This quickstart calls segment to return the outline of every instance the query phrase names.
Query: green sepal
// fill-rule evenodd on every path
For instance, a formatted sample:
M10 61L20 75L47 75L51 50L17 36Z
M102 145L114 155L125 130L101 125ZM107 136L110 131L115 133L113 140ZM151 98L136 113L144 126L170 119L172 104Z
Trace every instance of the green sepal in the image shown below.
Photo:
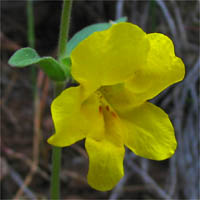
M65 58L61 59L61 63L62 65L67 67L67 78L72 78L71 71L71 64L72 66L71 58L69 57L63 57Z
M112 25L113 24L127 21L127 17L122 17L115 21L112 21L108 23L99 23L91 25L88 26L84 28L78 32L71 38L67 44L66 56L69 57L72 51L78 44L89 36L93 33L98 31L102 31L107 29L111 27Z
M28 48L23 48L15 52L11 57L8 62L11 66L16 67L23 68L21 67L26 67L33 64L38 64L41 69L46 73L49 78L55 81L64 81L69 76L70 72L69 73L70 70L69 61L61 64L57 62L54 58L50 57L40 57L34 49L27 47Z

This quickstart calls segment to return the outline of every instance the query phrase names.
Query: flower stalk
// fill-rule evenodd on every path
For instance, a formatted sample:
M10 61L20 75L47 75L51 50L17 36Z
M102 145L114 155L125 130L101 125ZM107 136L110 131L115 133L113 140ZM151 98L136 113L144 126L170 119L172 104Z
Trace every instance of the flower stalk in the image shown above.
M62 61L60 60L64 57L66 50L66 46L68 38L68 36L70 21L71 10L72 4L72 0L63 0L63 4L62 11L61 20L59 37L58 46L58 61ZM62 149L59 147L53 147L52 158L52 167L51 186L50 190L51 194L51 199L60 199L60 177L61 157ZM58 96L62 91L63 90L65 85L65 81L63 82L55 82L54 89L54 97Z
M63 0L63 5L61 19L60 29L58 45L58 60L60 61L65 55L66 50L66 46L68 39L68 35L70 23L71 10L72 4L72 0Z
M28 22L27 27L28 25L28 42L30 47L33 48L34 48L35 44L35 40L34 25L34 21L33 6L33 2L32 0L28 0L27 3L27 14Z

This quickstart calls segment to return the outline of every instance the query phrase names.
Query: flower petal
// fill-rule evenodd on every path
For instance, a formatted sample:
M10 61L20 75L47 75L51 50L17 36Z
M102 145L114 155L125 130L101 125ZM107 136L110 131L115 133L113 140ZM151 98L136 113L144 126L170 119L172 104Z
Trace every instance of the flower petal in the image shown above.
M93 136L98 134L94 130L93 134L86 137L86 149L88 153L89 157L89 163L88 182L92 187L98 190L104 191L112 189L116 185L123 175L123 169L124 147L124 129L120 119L114 111L110 106L104 104L105 102L102 105L101 113L103 117L104 121L104 129L102 133L102 137L97 138ZM97 128L100 124L96 124Z
M56 133L49 138L48 142L53 145L62 147L64 146L68 146L86 137L86 135L90 135L90 131L96 130L97 133L102 132L103 128L103 119L99 112L99 102L98 98L94 95L90 96L87 100L83 102L84 96L82 86L72 87L65 90L53 101L51 108L52 115L55 127ZM100 126L96 127L96 125L97 124Z
M185 68L183 63L181 59L175 56L173 42L166 36L162 34L158 33L154 33L146 35L150 43L150 48L149 52L147 56L147 63L141 68L137 71L131 79L126 82L126 87L130 89L134 94L144 102L144 101L152 98L158 94L163 90L172 84L182 80L184 77L185 72Z
M101 109L101 106L98 94L96 93L91 94L88 99L84 101L81 107L81 111L84 115L85 119L87 120L88 128L87 137L90 137L94 139L99 140L103 139L104 135L104 120Z
M148 41L146 37L146 33L141 29L137 26L129 23L120 23L114 25L107 30L93 33L93 34L83 41L73 50L71 55L72 65L72 74L75 79L86 88L92 85L94 90L94 88L98 88L102 85L110 85L118 83L128 79L137 70L146 62L146 57L149 47Z
M118 182L123 176L124 174L123 167L123 163L124 153L125 151L123 146L117 146L108 140L104 140L98 141L91 138L87 138L85 143L87 152L88 152L89 158L89 170L87 178L90 186L97 190L104 191L111 190Z
M63 147L64 146L68 146L74 143L79 140L83 139L86 135L86 132L83 127L85 126L85 121L80 113L81 101L81 88L80 86L78 87L72 87L65 90L56 98L54 100L51 106L51 108L52 116L55 127L56 133L49 138L48 141L50 144ZM77 126L77 121L82 123L79 125L81 126Z
M125 112L143 103L140 98L128 88L126 88L124 83L122 83L118 84L109 86L104 86L100 88L100 90L104 97L109 103L117 113Z
M127 128L127 136L126 140L125 145L132 150L135 154L149 159L158 160L163 160L171 157L174 153L177 145L174 133L173 127L167 115L163 110L156 106L150 103L146 102L140 106L120 116Z

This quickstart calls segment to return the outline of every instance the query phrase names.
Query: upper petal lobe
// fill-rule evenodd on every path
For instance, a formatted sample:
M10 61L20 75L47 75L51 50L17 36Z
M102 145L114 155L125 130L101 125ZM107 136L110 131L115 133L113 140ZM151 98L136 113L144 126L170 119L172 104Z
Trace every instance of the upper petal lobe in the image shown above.
M137 26L129 23L120 23L114 25L107 30L93 33L93 34L79 44L73 51L71 55L72 63L72 74L75 80L88 88L92 85L94 90L98 88L102 85L110 85L125 81L126 80L131 77L133 73L141 67L146 61L146 57L149 47L149 43L146 37L146 33L141 29Z
M154 33L150 34L146 34L150 44L150 49L147 56L147 60L146 64L135 73L134 76L125 83L125 86L129 89L142 101L149 100L157 95L163 90L169 86L183 79L185 74L185 68L183 63L181 59L175 56L173 42L166 36L162 34L158 33Z

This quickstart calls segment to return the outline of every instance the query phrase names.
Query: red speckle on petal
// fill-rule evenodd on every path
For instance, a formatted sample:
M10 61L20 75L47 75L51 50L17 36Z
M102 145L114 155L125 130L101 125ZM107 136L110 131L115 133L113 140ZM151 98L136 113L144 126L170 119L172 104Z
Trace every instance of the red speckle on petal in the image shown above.
M116 113L112 112L111 113L114 118L118 118L117 117Z
M102 113L102 106L99 106L99 113Z
M109 111L110 111L109 106L106 106L106 110Z

